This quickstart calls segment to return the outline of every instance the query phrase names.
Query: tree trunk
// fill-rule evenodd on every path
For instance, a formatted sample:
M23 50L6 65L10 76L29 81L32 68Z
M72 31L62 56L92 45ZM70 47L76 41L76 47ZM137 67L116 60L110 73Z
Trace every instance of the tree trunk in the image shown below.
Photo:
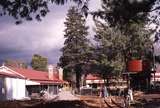
M80 72L76 72L76 85L77 91L80 87Z
M81 73L81 69L80 65L76 65L75 69L76 73L76 87L78 94L80 90L80 85Z

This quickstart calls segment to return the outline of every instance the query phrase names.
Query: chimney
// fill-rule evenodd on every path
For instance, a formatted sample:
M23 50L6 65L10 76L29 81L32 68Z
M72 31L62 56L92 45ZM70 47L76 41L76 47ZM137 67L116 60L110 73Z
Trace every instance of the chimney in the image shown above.
M62 80L63 80L63 69L61 68L58 69L59 75L59 79Z
M48 78L51 80L53 80L53 70L54 70L52 65L48 65Z

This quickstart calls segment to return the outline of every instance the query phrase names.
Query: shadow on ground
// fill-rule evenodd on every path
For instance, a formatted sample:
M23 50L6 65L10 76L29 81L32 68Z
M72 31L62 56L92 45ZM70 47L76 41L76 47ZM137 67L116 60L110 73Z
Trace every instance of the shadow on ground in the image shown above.
M153 98L152 100L148 100L144 99L138 100L133 106L133 108L160 108L160 98L154 98L156 99Z
M14 101L0 102L0 108L90 108L88 107L81 101L60 101L52 102L54 101L46 102L43 100L31 100L27 101Z

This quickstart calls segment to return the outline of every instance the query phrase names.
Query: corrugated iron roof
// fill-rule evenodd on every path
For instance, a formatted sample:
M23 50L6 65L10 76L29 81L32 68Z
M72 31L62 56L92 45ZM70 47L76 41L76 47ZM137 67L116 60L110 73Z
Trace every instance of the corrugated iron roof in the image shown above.
M7 69L8 69L9 72L8 73L6 72L0 72L0 75L6 76L19 78L23 78L28 79L33 81L38 82L42 84L54 84L65 83L65 81L59 79L58 74L58 72L53 72L55 73L57 73L53 75L53 79L49 79L48 74L48 72L38 71L31 69L17 68L13 67L9 67L9 68L5 66L2 66Z

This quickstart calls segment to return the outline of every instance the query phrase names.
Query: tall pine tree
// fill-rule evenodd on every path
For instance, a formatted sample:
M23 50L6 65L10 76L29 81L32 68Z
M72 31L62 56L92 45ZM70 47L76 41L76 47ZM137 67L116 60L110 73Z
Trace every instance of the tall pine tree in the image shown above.
M118 29L112 28L107 25L107 23L95 20L96 27L95 30L96 34L94 40L95 38L96 43L97 43L95 47L95 58L94 56L95 61L93 66L98 68L95 69L97 69L101 77L108 83L109 79L115 77L115 76L118 77L120 76L122 71L123 71L124 64L123 60L124 60L122 55L123 51L123 47L124 48L127 41L126 35L125 37Z
M66 17L66 22L64 23L66 27L65 32L65 36L64 34L65 39L64 46L61 50L62 52L62 56L60 57L60 61L59 65L63 67L65 72L66 75L67 73L67 76L71 76L75 75L76 77L76 87L79 88L80 86L80 80L83 70L84 72L84 67L87 62L87 57L89 49L89 40L87 39L88 31L87 32L88 28L86 25L86 22L84 17L83 16L76 7L72 7L68 10L67 19Z

